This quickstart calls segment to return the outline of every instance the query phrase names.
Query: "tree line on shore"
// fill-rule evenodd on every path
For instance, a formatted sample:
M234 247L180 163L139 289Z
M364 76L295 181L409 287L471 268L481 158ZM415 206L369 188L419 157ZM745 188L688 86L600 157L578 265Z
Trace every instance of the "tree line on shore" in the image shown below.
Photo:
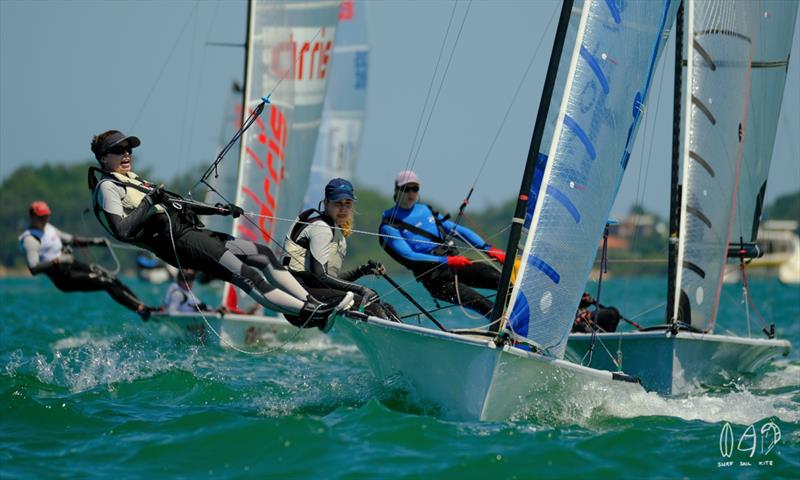
M33 200L48 201L53 211L51 222L63 230L80 236L100 236L106 234L95 219L90 207L90 191L87 187L87 164L60 164L17 168L0 186L0 239L1 265L7 268L21 268L25 264L19 249L17 237L28 225L27 208ZM382 211L392 205L391 192L381 192L357 185L358 199L354 228L356 232L348 240L347 267L360 265L368 260L379 261L395 269L400 269L381 248L376 234ZM488 242L501 248L505 248L509 223L516 201L512 198L502 203L477 211L467 208L461 222L478 233ZM626 250L612 252L616 259L629 259L665 258L667 247L666 236L656 231L636 239ZM765 218L800 219L800 191L782 196L766 208ZM659 274L666 271L666 264L622 264L612 265L616 273ZM202 173L197 169L165 182L174 192L186 192ZM133 268L134 251L126 250L117 253L124 269ZM161 181L169 179L159 179L144 168L141 172L143 177ZM457 213L455 208L433 205L443 212ZM645 213L641 207L633 206L632 213ZM658 223L664 221L651 213Z

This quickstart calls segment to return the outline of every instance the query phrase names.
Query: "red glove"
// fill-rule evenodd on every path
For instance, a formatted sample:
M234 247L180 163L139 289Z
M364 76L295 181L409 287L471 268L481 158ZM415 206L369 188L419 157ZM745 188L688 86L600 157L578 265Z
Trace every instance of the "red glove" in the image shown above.
M447 262L448 266L456 268L462 268L470 265L473 263L468 258L458 255L460 256L451 256L447 257Z
M490 249L486 252L488 256L497 260L501 264L505 262L506 254L504 251L500 250L495 247L490 247Z

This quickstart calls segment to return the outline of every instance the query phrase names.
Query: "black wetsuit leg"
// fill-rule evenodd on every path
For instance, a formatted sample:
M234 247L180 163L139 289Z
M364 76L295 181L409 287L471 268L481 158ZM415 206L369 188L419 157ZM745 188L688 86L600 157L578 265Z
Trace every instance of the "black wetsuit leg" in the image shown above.
M310 275L293 273L293 276L297 279L301 286L307 290L312 297L325 303L333 302L338 303L343 299L347 292L342 290L333 289L322 286L316 283L314 279ZM378 300L371 303L365 307L364 312L368 315L388 320L399 321L399 316L395 310L391 305ZM363 298L360 294L353 293L353 308L357 308L361 303ZM294 326L296 319L285 315Z
M449 269L445 271L441 271L419 278L422 284L434 298L456 304L460 296L462 305L478 312L488 317L493 309L493 302L482 295L471 287L491 289L497 289L499 281L499 274L492 266L485 263L473 263L473 264L458 270ZM456 290L456 273L458 280L458 290Z
M337 303L342 301L347 292L325 288L311 288L305 287L309 294L315 299L324 303L329 303L333 302ZM297 315L292 315L284 313L284 317L294 326L302 328L306 328L314 325L308 320L304 321ZM354 305L360 304L362 298L358 295L354 294Z
M227 246L234 238L227 234L203 229L185 229L175 241L175 246L178 256L176 260L174 253L160 258L179 268L190 268L204 272L215 278L232 283L241 289L264 307L284 313L300 314L307 300L307 294L292 277L291 280L299 292L295 295L287 292L281 284L270 284L258 270L244 263ZM320 311L324 313L331 310L331 306L325 310ZM290 277L289 272L283 272Z
M90 265L77 261L67 264L59 264L45 272L58 289L65 292L86 291L105 291L118 303L135 312L144 305L133 292L116 278L100 270L93 270Z

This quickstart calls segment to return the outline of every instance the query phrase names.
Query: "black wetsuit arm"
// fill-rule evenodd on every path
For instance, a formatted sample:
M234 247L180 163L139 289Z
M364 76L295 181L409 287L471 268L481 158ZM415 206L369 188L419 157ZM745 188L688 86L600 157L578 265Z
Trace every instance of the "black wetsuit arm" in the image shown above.
M105 215L110 229L114 236L125 239L131 239L141 226L147 217L148 211L153 205L151 199L146 195L142 202L132 211L126 216L122 216L110 213L101 209L101 213Z
M198 215L229 215L230 213L226 207L222 206L202 205L192 204L186 206Z
M310 264L310 273L319 281L327 287L333 289L345 291L350 291L360 295L367 293L365 287L361 285L347 281L343 279L332 276L328 273L320 262L309 251L309 255L311 259Z
M345 281L352 282L360 278L369 273L370 269L371 269L370 265L366 264L346 272L341 273L339 276L340 279Z
M67 244L78 247L96 245L100 243L103 239L103 237L81 237L73 235L71 239Z

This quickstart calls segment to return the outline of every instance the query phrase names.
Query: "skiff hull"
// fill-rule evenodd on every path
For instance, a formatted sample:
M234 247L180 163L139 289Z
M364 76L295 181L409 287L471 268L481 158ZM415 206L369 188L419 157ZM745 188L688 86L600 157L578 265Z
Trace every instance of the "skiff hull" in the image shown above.
M256 349L262 345L270 345L276 342L289 341L304 341L322 334L319 329L299 329L291 324L281 316L266 316L239 314L221 314L214 312L204 312L202 315L198 313L179 313L171 314L157 313L152 315L150 321L158 323L161 328L188 340L227 348Z
M507 346L498 349L489 337L448 333L374 318L362 319L339 317L335 327L352 340L366 358L374 374L383 382L394 384L398 382L408 389L413 398L424 410L434 409L443 418L458 420L487 421L500 421L531 413L538 414L559 411L570 406L571 400L593 396L591 392L617 395L622 392L634 393L643 391L642 387L629 377L584 367L566 361L551 358Z
M743 373L753 373L777 356L787 356L792 346L788 341L750 338L712 334L703 334L681 331L675 336L666 331L652 332L598 333L592 358L589 366L603 370L616 371L617 367L605 349L616 359L620 359L621 368L627 373L640 379L645 389L665 395L676 395L690 392L702 385L721 385ZM566 358L579 363L589 348L592 334L571 334L567 347Z

